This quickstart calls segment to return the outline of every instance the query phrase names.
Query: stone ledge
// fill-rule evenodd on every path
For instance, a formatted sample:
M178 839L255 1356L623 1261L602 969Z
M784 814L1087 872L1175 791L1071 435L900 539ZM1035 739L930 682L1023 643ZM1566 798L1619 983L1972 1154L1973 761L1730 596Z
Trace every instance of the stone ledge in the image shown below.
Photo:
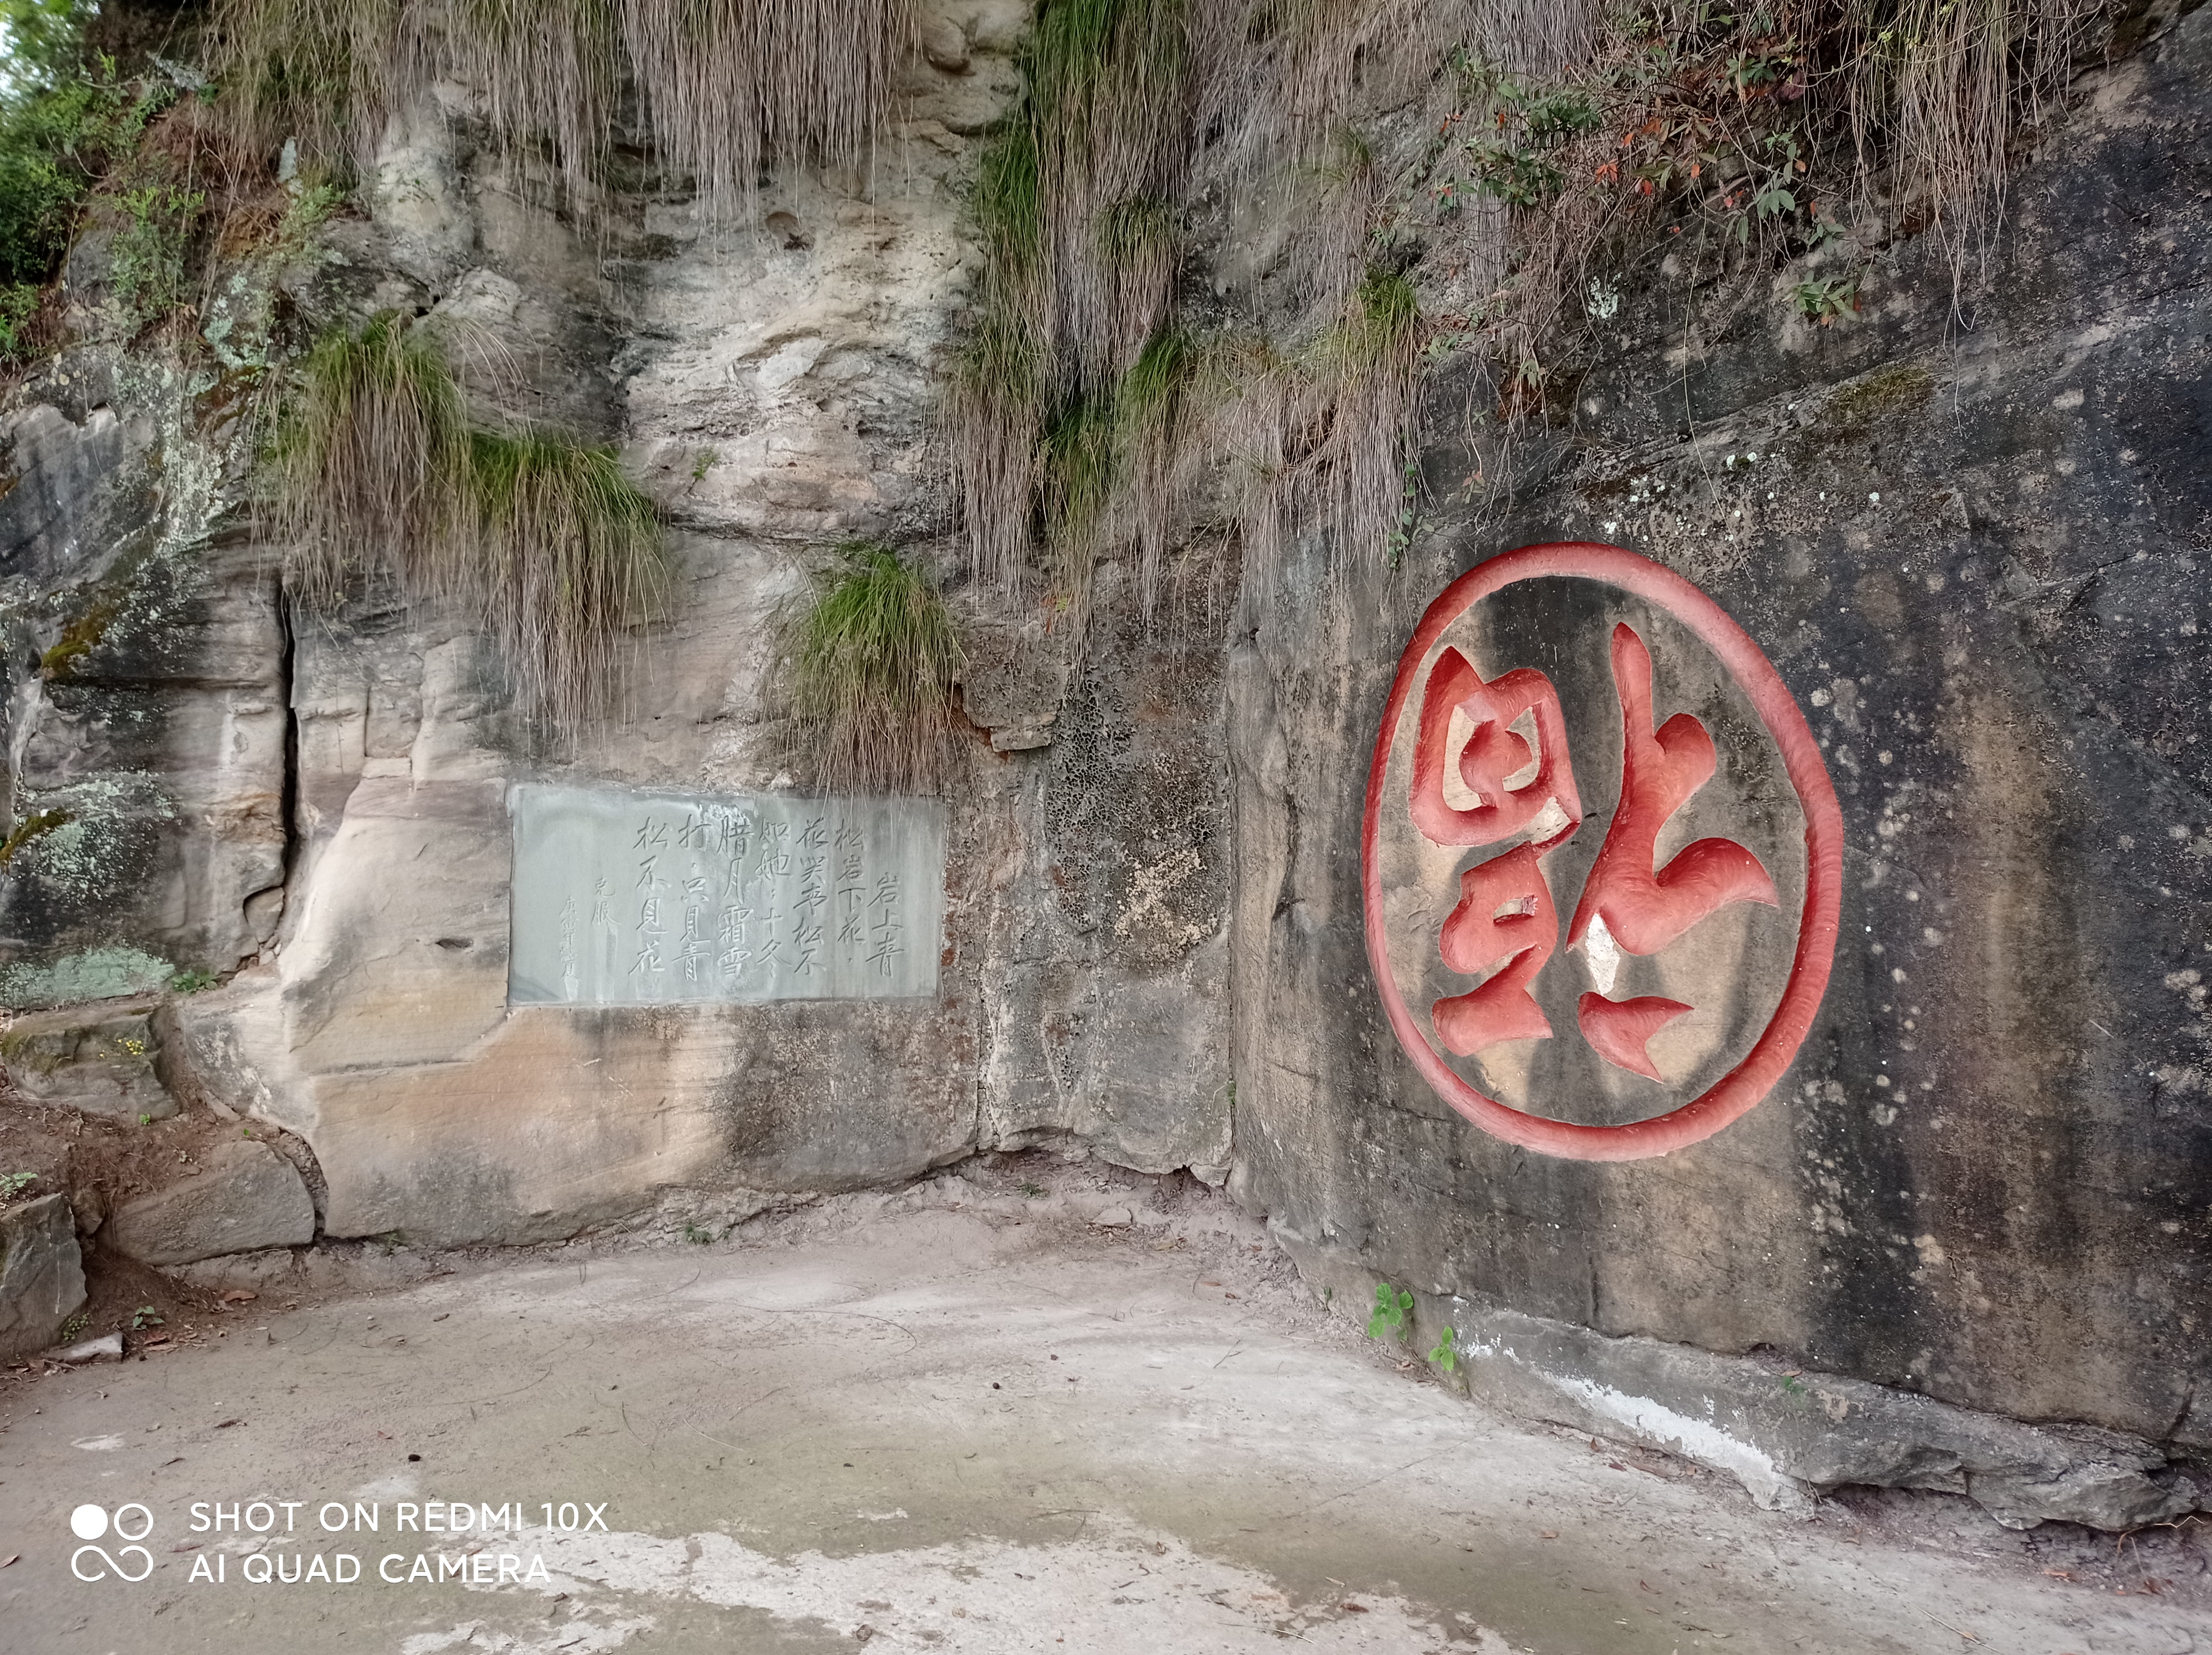
M2002 1525L2021 1530L2054 1519L2115 1531L2172 1520L2199 1508L2199 1494L2155 1445L2139 1439L2083 1425L2035 1426L1848 1377L1775 1368L1755 1360L1641 1337L1611 1337L1585 1328L1415 1290L1414 1327L1407 1348L1425 1354L1449 1326L1470 1398L1507 1412L1671 1453L1736 1477L1760 1507L1807 1510L1816 1494L1848 1484L1923 1489L1968 1495ZM1330 1301L1362 1317L1378 1278L1371 1270L1271 1223L1270 1229L1315 1290L1333 1289Z

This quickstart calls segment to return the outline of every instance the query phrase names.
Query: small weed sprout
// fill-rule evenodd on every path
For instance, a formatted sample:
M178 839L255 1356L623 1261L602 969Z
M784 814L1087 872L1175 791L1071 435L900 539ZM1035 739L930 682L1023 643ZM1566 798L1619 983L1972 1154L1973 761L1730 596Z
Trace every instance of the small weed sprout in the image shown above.
M198 994L215 986L217 979L212 973L198 970L188 970L177 972L171 978L169 986L173 992L188 995Z
M155 1306L149 1305L139 1307L133 1312L131 1323L131 1331L138 1331L152 1327L159 1327L166 1324L165 1318L159 1314Z
M1428 1354L1428 1360L1448 1373L1455 1372L1459 1360L1456 1347L1456 1331L1447 1325L1440 1331L1437 1344Z
M711 1244L718 1238L711 1228L688 1222L684 1227L684 1238L687 1243L703 1245Z
M77 1311L65 1319L58 1331L58 1342L66 1345L78 1340L89 1327L89 1317L84 1311Z
M0 1174L0 1203L13 1201L25 1190L36 1182L39 1175L30 1171L16 1171Z
M1411 1328L1407 1315L1415 1305L1411 1291L1401 1289L1384 1281L1376 1287L1374 1303L1366 1329L1367 1336L1388 1340L1393 1338L1402 1343L1411 1337Z

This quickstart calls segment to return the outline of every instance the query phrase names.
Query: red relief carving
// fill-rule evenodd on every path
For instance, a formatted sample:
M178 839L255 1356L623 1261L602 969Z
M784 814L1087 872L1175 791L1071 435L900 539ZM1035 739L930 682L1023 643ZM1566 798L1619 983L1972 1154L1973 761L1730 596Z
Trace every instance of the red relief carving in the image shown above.
M1558 946L1559 921L1550 890L1538 863L1539 848L1526 844L1465 871L1462 876L1462 899L1443 925L1439 944L1445 964L1454 971L1470 976L1498 967L1475 990L1435 1001L1431 1015L1438 1037L1449 1050L1466 1056L1499 1041L1551 1037L1551 1025L1526 989Z
M1658 996L1640 996L1616 1002L1596 992L1582 994L1577 1005L1577 1023L1592 1049L1611 1063L1657 1082L1664 1080L1647 1050L1649 1039L1668 1023L1693 1008L1686 1004Z
M1411 808L1414 824L1431 842L1446 846L1477 846L1498 843L1526 828L1555 797L1567 818L1565 825L1534 846L1539 852L1565 842L1578 827L1583 813L1569 756L1564 715L1557 691L1543 672L1516 668L1487 683L1459 650L1448 647L1440 652L1426 681L1413 764ZM1444 788L1452 713L1464 711L1474 727L1458 758L1460 777L1481 802L1470 809L1458 809L1447 803ZM1508 727L1525 714L1533 714L1536 747ZM1537 767L1529 781L1510 789L1505 782L1533 760Z
M1626 1160L1666 1153L1703 1140L1756 1104L1781 1075L1808 1033L1821 999L1836 943L1842 873L1841 816L1817 745L1787 689L1756 644L1703 593L1665 569L1619 548L1579 543L1525 547L1489 560L1456 580L1428 609L1408 644L1386 708L1370 770L1362 843L1368 948L1386 1014L1413 1066L1454 1109L1496 1137L1544 1153L1589 1160ZM1524 844L1462 874L1462 897L1438 938L1445 964L1456 971L1492 973L1471 993L1435 1001L1429 1021L1445 1049L1464 1056L1500 1040L1548 1037L1551 1027L1528 989L1558 947L1557 915L1538 857L1569 837L1581 817L1557 694L1540 673L1518 669L1487 684L1458 651L1437 648L1442 632L1474 604L1521 581L1564 576L1607 583L1662 608L1700 639L1742 691L1773 739L1805 818L1806 885L1790 975L1771 1019L1736 1066L1698 1097L1664 1114L1617 1127L1588 1127L1523 1112L1483 1094L1455 1073L1422 1035L1392 976L1376 847L1392 747L1415 687L1423 690L1411 770L1413 822L1434 843L1492 844L1527 827L1556 796L1570 824L1540 843ZM1622 798L1570 927L1570 946L1583 942L1598 919L1622 952L1656 953L1717 909L1741 900L1780 906L1773 882L1752 852L1728 839L1703 839L1656 868L1656 838L1668 819L1716 773L1711 735L1687 713L1653 729L1651 656L1632 629L1618 626L1612 638L1613 672L1625 723ZM1687 1007L1655 995L1620 1001L1583 994L1577 1019L1594 1050L1619 1067L1660 1080L1646 1043ZM1443 787L1453 710L1464 710L1475 727L1458 759L1462 778L1480 802L1467 811L1446 805ZM1506 727L1533 711L1535 747ZM1534 763L1531 779L1509 792L1504 779Z
M1722 838L1699 839L1655 872L1656 839L1666 822L1714 775L1715 745L1702 722L1688 713L1678 713L1653 732L1651 657L1641 637L1624 624L1612 634L1612 664L1625 727L1620 802L1570 925L1568 947L1584 942L1590 922L1600 916L1622 951L1643 956L1660 952L1699 921L1722 907L1741 900L1778 906L1776 887L1756 856L1739 843Z

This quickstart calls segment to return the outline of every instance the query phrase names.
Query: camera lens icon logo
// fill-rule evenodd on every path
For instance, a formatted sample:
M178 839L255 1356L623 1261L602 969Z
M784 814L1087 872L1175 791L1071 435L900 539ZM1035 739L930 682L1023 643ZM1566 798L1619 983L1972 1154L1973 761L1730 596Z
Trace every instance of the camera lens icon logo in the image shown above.
M117 1507L112 1515L101 1506L88 1503L78 1506L70 1515L70 1530L81 1542L95 1542L112 1534L123 1542L143 1540L155 1524L151 1511L143 1504L130 1502ZM132 1583L145 1580L153 1571L154 1559L143 1545L124 1543L112 1555L100 1543L80 1544L71 1556L71 1570L78 1579L89 1583L112 1578Z

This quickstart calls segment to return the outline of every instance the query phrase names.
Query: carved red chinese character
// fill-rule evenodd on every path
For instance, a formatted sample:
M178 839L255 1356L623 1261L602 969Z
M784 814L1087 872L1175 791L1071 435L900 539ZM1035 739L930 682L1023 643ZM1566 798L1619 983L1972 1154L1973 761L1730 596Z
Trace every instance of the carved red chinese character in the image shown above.
M1543 673L1527 668L1511 670L1487 684L1461 651L1448 647L1441 651L1427 678L1413 758L1411 805L1414 823L1429 839L1441 845L1476 846L1498 843L1532 825L1550 826L1539 818L1554 799L1565 819L1534 844L1540 852L1571 838L1583 815L1568 753L1564 714L1556 689ZM1471 807L1455 807L1447 800L1446 783L1454 712L1464 714L1473 727L1455 763L1460 779L1478 800ZM1532 721L1535 745L1510 727L1526 715ZM1534 771L1516 788L1508 782L1534 763Z
M1462 873L1462 899L1442 927L1440 946L1445 964L1455 971L1471 976L1498 968L1472 992L1436 1001L1431 1013L1437 1037L1454 1053L1466 1056L1498 1041L1551 1037L1552 1026L1526 988L1557 948L1559 922L1551 891L1538 862L1538 847L1524 844Z
M1716 747L1705 725L1690 713L1677 713L1654 731L1651 657L1640 636L1624 624L1611 636L1612 667L1623 721L1622 783L1620 803L1569 926L1568 948L1583 947L1600 991L1581 996L1577 1018L1586 1038L1607 1061L1656 1080L1661 1078L1646 1050L1650 1037L1690 1007L1652 996L1617 1002L1609 998L1617 951L1646 956L1662 952L1694 925L1724 906L1741 901L1778 906L1775 885L1755 855L1735 841L1711 837L1694 842L1657 868L1656 840L1664 825L1716 772Z

